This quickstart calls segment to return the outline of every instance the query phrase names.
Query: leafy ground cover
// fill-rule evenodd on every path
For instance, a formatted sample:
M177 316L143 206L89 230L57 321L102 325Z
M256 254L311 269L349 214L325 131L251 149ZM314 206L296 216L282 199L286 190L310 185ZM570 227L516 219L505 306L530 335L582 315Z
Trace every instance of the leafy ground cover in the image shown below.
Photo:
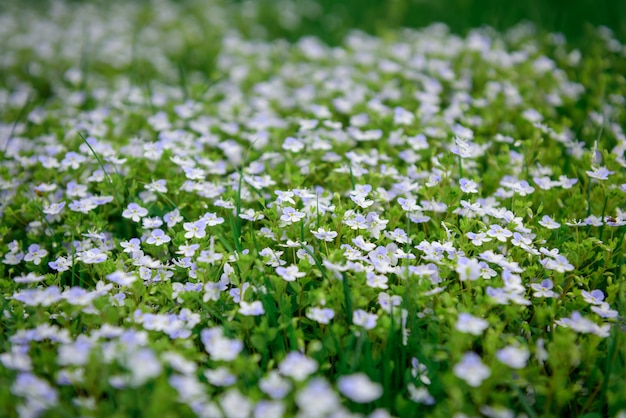
M220 2L204 4L163 2L109 6L55 2L41 12L7 7L0 17L0 56L1 251L0 415L9 416L391 417L448 416L460 417L619 416L626 414L624 235L626 223L625 48L607 27L596 28L584 49L571 48L563 35L543 32L526 23L501 32L486 27L455 36L446 25L391 31L377 37L353 30L335 47L309 36L293 42L262 39L255 11ZM284 10L284 24L314 10Z

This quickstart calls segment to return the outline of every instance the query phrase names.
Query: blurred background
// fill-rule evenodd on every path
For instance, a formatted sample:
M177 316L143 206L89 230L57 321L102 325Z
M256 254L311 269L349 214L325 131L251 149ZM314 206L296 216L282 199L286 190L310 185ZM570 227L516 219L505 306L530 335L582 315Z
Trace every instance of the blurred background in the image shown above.
M527 0L517 1L495 0L289 0L239 0L235 2L244 10L261 17L260 21L270 38L281 37L293 40L303 35L315 35L332 44L338 43L349 29L360 29L370 33L381 35L387 30L402 27L422 27L434 22L445 22L453 33L464 34L468 29L487 25L502 31L522 21L529 21L535 24L539 30L563 33L570 42L582 43L592 27L601 25L612 29L618 39L626 39L626 0Z
M533 23L523 27L553 45L566 43L568 50L578 49L587 56L596 56L598 64L619 74L626 74L621 60L604 60L608 52L626 55L626 0L273 0L0 0L0 86L14 91L23 83L35 89L38 97L44 99L53 95L53 90L64 84L56 82L73 74L83 89L96 79L119 80L114 75L126 74L131 82L149 90L152 79L184 86L218 80L225 75L216 66L216 58L230 35L261 41L279 39L295 41L305 36L316 36L328 45L338 45L355 29L383 37L405 36L399 28L420 28L438 22L446 24L450 32L463 36L472 29L487 26L502 32L522 22ZM598 38L609 45L598 49ZM559 33L564 36L544 36L548 33ZM21 95L28 97L26 86Z

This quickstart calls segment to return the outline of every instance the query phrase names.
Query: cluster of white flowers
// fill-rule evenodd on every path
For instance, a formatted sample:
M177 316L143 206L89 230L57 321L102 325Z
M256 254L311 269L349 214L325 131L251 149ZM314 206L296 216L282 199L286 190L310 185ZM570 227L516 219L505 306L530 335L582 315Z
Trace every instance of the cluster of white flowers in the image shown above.
M513 381L493 369L505 367L520 374L544 361L548 351L527 344L531 317L538 341L551 340L549 333L572 332L583 338L608 337L619 316L616 284L626 222L626 150L624 88L616 86L578 127L558 116L579 117L575 106L591 87L577 77L581 54L550 37L549 49L534 37L532 27L523 24L502 35L484 27L457 37L442 24L401 32L386 39L352 31L340 45L329 46L310 36L295 42L250 40L229 26L232 16L215 1L192 20L176 2L161 1L149 11L133 3L106 8L58 2L50 5L50 16L12 9L0 18L0 71L16 75L0 87L2 169L0 173L0 246L5 298L2 315L7 321L5 352L0 355L12 395L21 398L18 414L32 417L69 402L57 386L74 386L84 396L71 399L75 413L97 409L107 396L90 392L100 371L112 390L142 390L150 381L173 388L175 398L200 417L332 416L387 417L397 390L413 402L430 407L449 401L447 392L431 382L456 380L466 390ZM51 368L40 369L45 356L29 344L44 341L54 360ZM626 56L626 48L601 29L613 52ZM607 140L593 146L587 136L601 128ZM200 55L209 52L201 37L210 36L212 71ZM484 415L495 415L497 408L479 404ZM20 81L26 55L29 82ZM426 367L444 357L453 365ZM421 364L417 353L437 353ZM440 326L450 330L429 342ZM189 69L178 64L186 50Z

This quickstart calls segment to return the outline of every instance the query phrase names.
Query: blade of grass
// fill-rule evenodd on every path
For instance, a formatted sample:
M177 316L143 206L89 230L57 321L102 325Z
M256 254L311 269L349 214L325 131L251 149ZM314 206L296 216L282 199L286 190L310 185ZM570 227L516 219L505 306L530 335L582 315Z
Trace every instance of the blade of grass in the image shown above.
M350 180L351 180L352 190L355 190L355 185L356 185L354 176L352 168L352 164L350 162L349 166Z
M318 268L325 279L327 278L325 270L323 266L320 262L310 250L308 247L302 244L301 247L303 249L311 256L314 261L315 264Z
M3 150L3 154L6 154L9 144L13 138L13 135L17 126L26 114L26 110L30 107L32 99L31 95L29 94L17 117L13 123L10 130L8 135L5 141L5 144Z
M511 386L516 393L519 400L522 406L530 418L538 418L537 414L533 409L525 395L524 395L520 389L520 388L515 385L511 385Z
M113 196L116 202L121 209L123 203L119 201L116 191L117 191L112 178L105 168L103 161L97 152L93 148L82 133L78 132L78 134L80 137L90 150L96 159L103 172L109 181L109 185L113 188ZM113 164L113 168L115 171L120 182L123 186L124 190L126 191L126 195L129 195L128 191L124 183L121 175L116 166Z
M223 236L219 235L217 238L222 245L231 253L235 251L234 250L232 246Z
M179 61L178 66L179 80L182 93L183 93L183 100L187 102L188 96L189 98L188 90L186 74L185 69L182 64Z
M350 289L348 282L347 276L344 271L342 274L342 281L344 297L344 301L346 312L347 320L349 325L352 325L352 315L353 317L352 303Z
M82 133L78 132L78 134L82 140L87 146L90 150L96 159L99 165L103 171L109 182L109 184L113 185L113 181L111 177L107 171L106 171L105 167L101 158L89 143L85 137Z
M242 252L242 246L240 240L240 231L236 221L233 216L229 214L228 218L231 228L231 233L234 245L237 252ZM218 237L218 239L222 240L223 238L222 237ZM229 246L232 250L232 246L229 245L228 248Z

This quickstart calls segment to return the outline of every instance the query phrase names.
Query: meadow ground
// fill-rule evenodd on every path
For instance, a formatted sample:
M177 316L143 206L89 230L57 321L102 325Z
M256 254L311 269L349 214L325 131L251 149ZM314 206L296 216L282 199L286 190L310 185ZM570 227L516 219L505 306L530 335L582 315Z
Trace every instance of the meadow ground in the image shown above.
M0 417L372 417L626 417L625 233L626 229L626 48L620 2L538 2L505 8L498 2L329 1L154 1L148 2L69 2L2 3L0 12Z

